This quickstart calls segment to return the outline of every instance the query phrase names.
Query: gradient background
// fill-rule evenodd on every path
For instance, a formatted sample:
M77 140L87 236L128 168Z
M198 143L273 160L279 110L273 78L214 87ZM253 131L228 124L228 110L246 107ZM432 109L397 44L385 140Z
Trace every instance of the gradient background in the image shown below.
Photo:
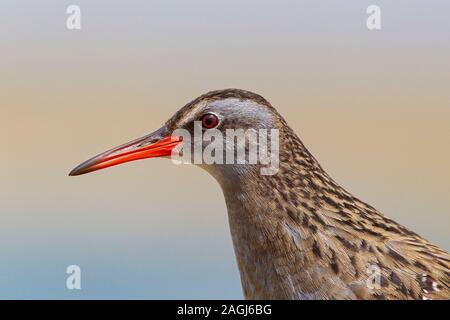
M34 1L2 0L0 6L0 298L242 298L239 276L234 258L223 197L216 182L203 171L192 166L174 166L170 161L159 159L136 162L81 177L67 177L69 170L91 156L157 128L186 102L209 90L230 87L244 88L262 94L281 112L331 176L354 194L445 249L450 250L450 21L450 1L236 1ZM382 8L382 31L368 31L365 24L367 6L374 2ZM75 263L82 268L82 290L67 291L65 268ZM66 9L69 4L78 4L82 11L82 31L66 30Z

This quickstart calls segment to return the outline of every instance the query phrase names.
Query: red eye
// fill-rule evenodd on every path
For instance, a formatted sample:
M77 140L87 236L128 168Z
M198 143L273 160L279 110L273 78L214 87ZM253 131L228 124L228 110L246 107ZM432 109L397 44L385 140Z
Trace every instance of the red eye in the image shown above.
M205 114L201 119L203 129L204 128L209 129L213 128L217 126L219 121L216 115L209 113L210 114Z

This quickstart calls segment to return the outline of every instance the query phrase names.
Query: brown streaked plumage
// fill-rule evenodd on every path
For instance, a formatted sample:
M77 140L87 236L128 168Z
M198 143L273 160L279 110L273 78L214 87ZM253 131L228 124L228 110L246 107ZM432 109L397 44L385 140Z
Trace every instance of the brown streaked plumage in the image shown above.
M260 175L260 165L199 165L214 176L222 188L226 201L232 238L245 297L252 299L450 299L450 257L448 253L401 225L385 216L371 206L361 201L342 188L327 174L276 110L261 96L244 90L228 89L207 93L189 103L179 111L158 131L89 160L72 171L70 175L78 175L127 161L157 156L167 156L172 146L179 142L170 137L173 130L181 128L193 131L193 122L208 112L213 112L220 117L219 130L243 128L266 129L274 128L279 130L279 169L276 175Z

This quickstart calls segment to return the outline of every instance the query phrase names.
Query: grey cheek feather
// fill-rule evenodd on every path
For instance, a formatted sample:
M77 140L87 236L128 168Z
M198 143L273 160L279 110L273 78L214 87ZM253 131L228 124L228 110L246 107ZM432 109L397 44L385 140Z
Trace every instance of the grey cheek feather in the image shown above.
M269 112L261 112L265 107L252 100L242 100L234 98L229 98L227 99L219 100L215 101L204 107L203 112L211 112L217 114L221 118L226 114L229 121L234 118L237 120L241 120L246 119L255 124L254 129L265 128L274 128L274 120L272 114ZM238 127L233 129L239 129Z

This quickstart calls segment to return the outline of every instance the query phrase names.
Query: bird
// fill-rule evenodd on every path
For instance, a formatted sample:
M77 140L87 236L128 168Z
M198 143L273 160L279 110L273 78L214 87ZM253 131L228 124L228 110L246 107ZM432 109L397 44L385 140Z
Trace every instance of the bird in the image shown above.
M276 109L261 95L241 89L222 89L206 93L186 104L159 129L150 134L102 153L81 164L70 172L69 176L76 176L130 161L155 157L170 157L171 152L184 140L173 133L180 128L192 133L197 123L205 131L215 129L224 132L228 129L278 129L279 149L279 167L275 174L262 175L260 171L262 164L239 163L231 164L197 164L215 178L222 190L227 208L229 227L245 299L330 300L426 300L450 298L450 255L444 250L386 216L370 205L360 200L347 191L331 178Z

